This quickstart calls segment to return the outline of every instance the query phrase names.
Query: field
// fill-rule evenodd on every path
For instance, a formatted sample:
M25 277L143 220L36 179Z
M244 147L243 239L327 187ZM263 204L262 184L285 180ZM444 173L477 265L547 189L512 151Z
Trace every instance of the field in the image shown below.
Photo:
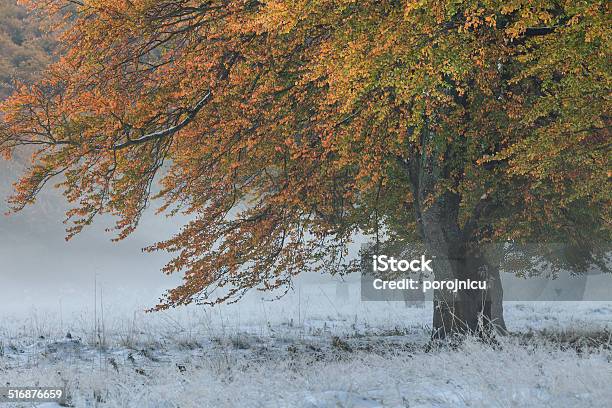
M471 338L452 346L430 346L428 334L431 306L409 307L399 302L360 302L355 284L348 295L337 296L334 284L305 284L275 303L254 295L237 304L212 308L194 306L162 313L144 314L141 307L126 306L127 300L103 300L102 306L58 311L50 308L0 316L0 384L66 386L72 407L318 407L612 407L612 356L610 333L611 303L508 303L505 316L512 334L492 345ZM57 405L46 403L39 407L52 407Z

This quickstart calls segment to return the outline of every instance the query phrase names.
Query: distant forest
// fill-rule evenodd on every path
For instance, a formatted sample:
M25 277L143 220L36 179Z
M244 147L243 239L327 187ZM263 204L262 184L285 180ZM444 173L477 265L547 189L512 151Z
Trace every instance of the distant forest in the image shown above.
M51 60L51 55L54 47L54 43L50 36L41 30L37 20L29 15L25 8L17 4L17 0L0 0L0 101L11 94L16 79L28 82Z

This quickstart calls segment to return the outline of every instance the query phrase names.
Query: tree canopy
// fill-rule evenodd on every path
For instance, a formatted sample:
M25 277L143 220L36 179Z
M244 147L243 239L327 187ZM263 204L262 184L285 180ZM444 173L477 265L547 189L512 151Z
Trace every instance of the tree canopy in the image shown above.
M608 1L466 1L242 0L235 1L149 0L51 0L31 5L63 15L59 30L64 51L37 84L21 86L3 106L0 148L7 156L22 145L36 147L30 171L23 176L11 201L16 211L33 202L40 189L53 177L74 207L69 213L71 237L103 212L117 216L118 240L132 232L153 196L163 200L162 212L190 214L194 218L175 236L148 249L172 251L176 256L164 269L165 273L185 271L184 284L170 291L159 308L190 303L234 300L251 287L269 289L287 285L295 275L307 269L336 271L353 266L344 255L355 232L439 241L427 225L434 215L449 225L442 233L472 244L501 240L544 242L570 241L589 248L610 239L610 19ZM159 175L162 188L152 186ZM229 290L213 295L218 286Z

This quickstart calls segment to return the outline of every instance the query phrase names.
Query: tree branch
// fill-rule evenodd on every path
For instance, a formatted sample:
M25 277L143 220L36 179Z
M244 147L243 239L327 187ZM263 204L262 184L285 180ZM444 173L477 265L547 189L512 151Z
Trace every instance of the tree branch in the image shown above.
M204 97L191 109L187 111L187 117L175 125L168 128L147 134L135 139L131 139L117 145L113 146L113 150L119 150L131 146L148 142L154 140L161 139L176 133L192 122L197 114L206 104L210 99L212 92L208 91Z

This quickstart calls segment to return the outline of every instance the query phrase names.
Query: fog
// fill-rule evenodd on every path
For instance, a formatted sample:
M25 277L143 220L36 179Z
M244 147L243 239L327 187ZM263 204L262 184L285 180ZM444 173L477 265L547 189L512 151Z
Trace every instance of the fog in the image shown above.
M113 235L103 230L113 224L109 218L101 219L68 242L65 241L65 227L61 209L53 206L45 211L37 204L20 213L0 217L0 246L1 274L0 295L3 300L2 309L42 308L57 304L60 300L82 302L77 299L93 297L94 284L109 296L109 301L114 297L143 301L148 298L152 306L165 288L173 287L180 280L180 276L166 276L159 270L170 257L165 253L143 253L142 248L171 236L180 226L179 221L156 216L149 209L144 216L140 227L133 235L118 243L111 242ZM55 198L54 205L61 200Z
M170 218L155 213L155 203L145 213L136 231L127 238L118 242L111 242L115 235L104 230L114 224L110 216L99 217L95 222L69 241L65 240L64 214L68 206L59 191L49 188L43 189L36 203L17 213L5 215L8 210L7 199L17 170L0 172L0 196L0 296L1 300L0 313L13 315L43 310L73 312L86 307L92 307L101 292L107 307L119 306L123 308L143 310L155 306L165 291L178 285L181 281L180 273L169 276L161 272L161 268L171 259L172 255L165 252L142 252L143 248L175 235L188 219L180 216ZM321 274L306 274L299 281L323 283L332 283L345 279ZM359 241L351 251L351 256L357 256Z

